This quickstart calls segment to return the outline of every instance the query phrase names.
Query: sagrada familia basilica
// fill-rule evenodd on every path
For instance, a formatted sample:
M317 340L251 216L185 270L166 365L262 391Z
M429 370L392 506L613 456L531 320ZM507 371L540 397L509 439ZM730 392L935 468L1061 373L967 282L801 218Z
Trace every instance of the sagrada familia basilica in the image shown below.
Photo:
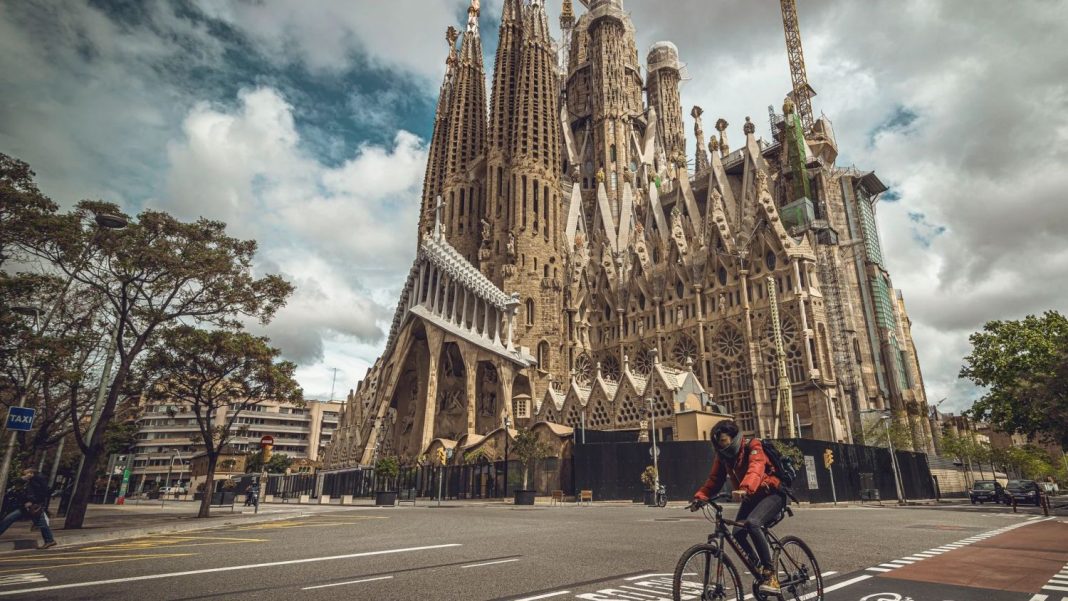
M679 87L687 76L676 45L657 42L641 61L631 18L620 0L583 0L584 14L564 0L559 17L562 40L553 40L543 0L505 0L488 100L477 0L473 1L464 33L448 28L447 72L440 91L422 197L417 255L403 289L383 353L352 393L324 462L327 469L366 465L385 453L411 461L437 446L462 452L526 426L565 438L574 430L636 430L654 415L660 436L707 438L700 416L731 415L750 435L853 442L866 410L889 410L911 431L914 450L929 451L931 439L922 377L902 296L891 286L874 217L877 198L888 189L874 173L836 165L837 143L829 119L812 115L810 86L797 86L769 116L774 140L759 139L749 117L739 129L718 118L707 132L702 108L693 106L694 135L685 132ZM791 67L800 56L799 36Z

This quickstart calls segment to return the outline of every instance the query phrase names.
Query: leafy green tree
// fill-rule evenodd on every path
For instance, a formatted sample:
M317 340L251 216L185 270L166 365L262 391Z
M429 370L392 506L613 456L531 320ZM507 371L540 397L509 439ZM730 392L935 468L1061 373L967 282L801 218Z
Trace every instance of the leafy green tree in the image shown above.
M75 428L75 438L88 464L94 465L104 450L103 433L115 415L117 404L142 357L161 330L178 323L196 323L216 327L238 327L241 317L252 317L266 324L283 304L294 288L279 276L254 277L252 261L258 245L253 241L242 241L226 235L224 223L202 219L188 224L160 211L145 211L132 220L114 204L96 201L82 201L72 212L43 219L35 225L42 236L29 246L29 251L84 289L102 296L116 332L116 365L98 420L99 426L88 437ZM65 522L65 528L81 528L92 484L92 470L84 470ZM82 225L95 214L110 214L126 217L130 225L121 231L88 231ZM81 417L72 413L72 422L80 424ZM95 249L86 261L85 248Z
M41 274L0 272L0 408L22 403L37 410L33 431L17 433L19 447L27 460L35 459L69 435L73 426L70 416L71 406L80 415L87 415L91 409L97 383L94 373L103 360L104 346L101 331L102 303L100 297L80 292L68 294L63 302L55 304L64 283L57 278ZM18 307L36 308L39 312L36 316L17 312ZM55 307L49 320L44 316Z
M397 458L393 456L386 456L379 459L375 465L375 474L384 480L384 485L389 492L396 488L396 480L399 474L400 468L399 462Z
M516 456L523 466L523 489L527 489L529 480L528 476L538 462L552 455L552 446L538 438L531 429L520 430L511 446L511 454Z
M242 331L197 329L190 326L178 326L164 331L145 359L147 370L158 378L157 384L148 391L148 398L159 401L175 401L189 407L195 417L207 458L207 482L213 482L218 457L234 437L238 418L241 414L269 400L304 406L303 393L293 376L296 368L295 363L279 360L280 350L270 347L266 338L257 337ZM210 513L210 497L204 496L198 517L208 517Z
M41 193L34 181L34 173L26 163L0 152L0 266L22 255L21 250L26 245L32 245L39 235L39 230L35 226L41 219L51 215L58 211L58 205Z
M969 413L975 419L989 422L1001 432L1020 433L1056 442L1068 447L1068 318L1055 311L1050 311L1038 317L1032 315L1018 321L990 321L982 330L971 335L972 351L965 359L960 375L987 391L973 406Z
M271 457L266 464L266 469L264 471L263 450L249 454L246 464L246 473L261 473L266 470L269 473L285 473L287 469L291 466L294 460L285 453L272 453Z
M913 446L912 432L908 424L906 415L902 412L896 415L887 425L876 416L862 417L859 424L861 434L860 438L865 446L888 447L888 439L887 430L889 430L889 438L895 450L911 450Z

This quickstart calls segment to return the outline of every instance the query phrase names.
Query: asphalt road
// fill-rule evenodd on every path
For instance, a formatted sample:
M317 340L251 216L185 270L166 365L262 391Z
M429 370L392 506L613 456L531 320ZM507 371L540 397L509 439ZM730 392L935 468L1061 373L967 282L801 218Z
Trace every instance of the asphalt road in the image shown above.
M705 539L711 524L675 506L663 509L613 505L520 508L507 505L420 507L340 509L299 519L54 549L0 554L0 597L16 599L142 600L257 599L493 600L582 599L593 601L652 601L671 598L663 586L682 550ZM817 553L830 601L947 601L982 600L1059 601L1068 595L1068 518L1043 518L1035 512L966 507L950 508L798 508L775 532L803 537Z

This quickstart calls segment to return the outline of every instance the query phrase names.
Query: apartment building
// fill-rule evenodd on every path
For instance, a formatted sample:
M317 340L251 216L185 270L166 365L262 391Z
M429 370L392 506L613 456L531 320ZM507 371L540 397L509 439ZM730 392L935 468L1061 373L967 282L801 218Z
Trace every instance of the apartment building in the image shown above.
M310 401L302 408L279 402L266 402L241 412L234 421L230 446L238 452L256 452L262 435L270 435L275 439L274 453L283 453L295 459L319 460L321 454L332 438L343 403L339 401ZM138 421L139 430L135 447L131 477L131 489L136 490L148 489L153 483L166 484L169 471L171 484L190 480L190 458L203 450L200 431L195 417L189 407L178 403L145 403ZM228 410L222 409L216 416L215 422L220 425L227 418Z

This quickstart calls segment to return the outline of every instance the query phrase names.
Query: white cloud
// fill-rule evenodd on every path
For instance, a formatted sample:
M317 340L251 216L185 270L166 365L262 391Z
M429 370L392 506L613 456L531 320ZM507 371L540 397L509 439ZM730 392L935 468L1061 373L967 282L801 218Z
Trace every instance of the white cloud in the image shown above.
M447 47L444 34L447 26L454 25L468 4L465 0L390 0L386 2L374 0L353 3L349 0L320 0L311 8L304 3L281 0L236 3L219 0L198 0L197 5L208 14L224 21L250 37L263 52L280 64L300 63L312 70L332 72L344 71L357 61L366 61L374 67L400 69L398 75L413 74L437 79L443 74Z
M162 208L189 219L201 216L225 221L234 235L259 240L264 267L283 274L298 287L296 294L265 331L288 356L305 364L323 360L324 342L380 344L391 317L396 291L415 253L414 228L397 224L415 224L426 154L422 141L408 132L398 130L392 147L365 145L356 149L351 159L333 168L302 151L300 135L294 126L293 107L273 88L241 91L236 107L195 106L183 123L183 137L169 144L168 196L155 202Z

